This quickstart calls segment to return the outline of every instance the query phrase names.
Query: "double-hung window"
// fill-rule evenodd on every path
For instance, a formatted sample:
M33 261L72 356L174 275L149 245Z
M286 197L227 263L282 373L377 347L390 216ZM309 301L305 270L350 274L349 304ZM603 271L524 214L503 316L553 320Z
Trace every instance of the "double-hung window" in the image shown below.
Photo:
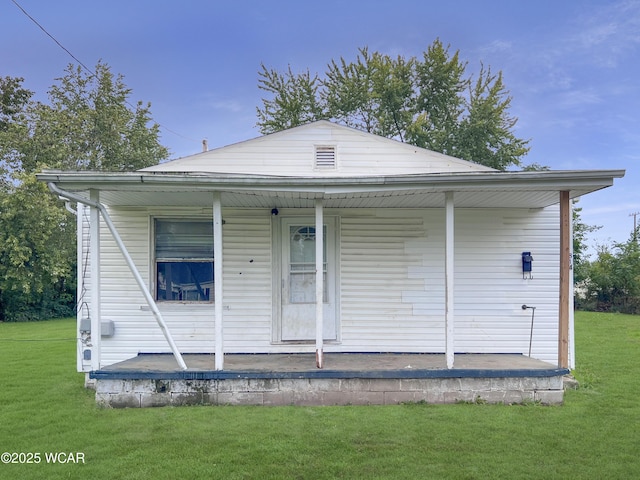
M213 301L213 285L214 281L213 270L213 220L178 219L171 219L157 218L155 222L155 256L156 300L161 301L208 302Z

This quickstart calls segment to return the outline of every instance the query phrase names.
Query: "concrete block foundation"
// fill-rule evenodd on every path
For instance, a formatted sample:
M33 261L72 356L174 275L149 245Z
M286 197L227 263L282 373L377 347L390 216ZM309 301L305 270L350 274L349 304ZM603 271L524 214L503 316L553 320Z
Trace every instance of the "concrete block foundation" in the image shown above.
M561 377L513 377L509 378L462 378L380 379L271 379L267 381L250 379L172 380L162 381L151 379L127 380L122 379L96 380L96 401L99 405L113 408L197 405L263 405L267 406L290 405L380 405L406 403L448 403L471 402L515 404L529 402L537 402L547 405L562 405L564 392Z

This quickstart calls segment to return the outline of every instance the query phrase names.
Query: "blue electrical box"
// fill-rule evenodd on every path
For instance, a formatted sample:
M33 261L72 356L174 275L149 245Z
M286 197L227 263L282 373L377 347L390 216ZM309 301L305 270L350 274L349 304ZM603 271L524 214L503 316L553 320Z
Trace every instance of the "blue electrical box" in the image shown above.
M525 277L531 278L533 257L531 253L532 252L522 252L522 266L523 278L527 278Z

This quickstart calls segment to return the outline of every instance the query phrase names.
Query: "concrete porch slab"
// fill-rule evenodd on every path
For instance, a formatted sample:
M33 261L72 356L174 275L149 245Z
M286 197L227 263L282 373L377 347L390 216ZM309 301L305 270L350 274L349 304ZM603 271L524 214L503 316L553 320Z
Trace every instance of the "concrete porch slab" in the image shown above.
M325 369L316 369L314 354L225 354L225 370L214 371L214 355L184 355L189 370L182 371L170 354L146 354L91 372L90 377L96 380L96 403L112 407L139 407L173 405L302 405L393 404L409 402L445 403L466 402L509 403L536 402L559 405L563 400L563 376L569 372L544 362L520 355L500 354L465 354L456 356L454 369L446 369L444 354L361 354L325 353Z
M246 377L251 378L344 378L348 377L369 378L459 377L508 376L551 376L567 374L568 370L558 368L546 362L518 354L456 354L453 369L447 369L445 356L440 354L370 353L324 353L324 369L315 368L315 354L225 354L225 368L221 371L214 371L214 354L188 354L182 355L189 370L182 371L171 354L141 354L135 357L91 373L91 378L129 378L133 375L156 378L158 374L167 378L208 378L213 379Z

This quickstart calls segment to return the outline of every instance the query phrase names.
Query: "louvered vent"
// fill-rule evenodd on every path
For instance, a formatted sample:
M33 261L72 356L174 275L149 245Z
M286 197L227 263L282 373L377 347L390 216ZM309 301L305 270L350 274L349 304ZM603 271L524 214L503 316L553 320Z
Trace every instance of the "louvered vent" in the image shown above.
M319 169L336 169L336 150L335 146L317 146L315 153L315 167Z

